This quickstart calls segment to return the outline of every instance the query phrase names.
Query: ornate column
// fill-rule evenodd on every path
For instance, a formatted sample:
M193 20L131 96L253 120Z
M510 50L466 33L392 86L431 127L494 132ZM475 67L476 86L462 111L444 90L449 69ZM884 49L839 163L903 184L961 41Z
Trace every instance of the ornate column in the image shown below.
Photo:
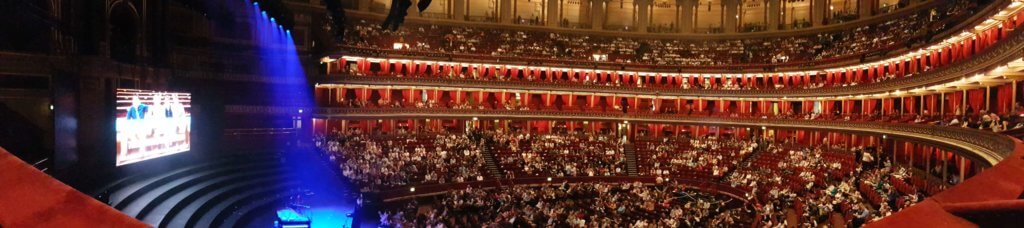
M739 27L738 22L738 8L740 4L741 0L723 0L724 8L723 32L726 33L733 33L737 32Z
M782 11L781 4L781 0L768 0L767 21L767 31L773 31L778 30L780 24L780 20Z
M991 88L990 86L986 86L985 89L985 102L984 106L986 111L991 112L989 113L994 112L992 109L991 105L992 101L991 92Z
M591 19L591 7L592 1L590 0L580 0L580 6L578 10L578 20L579 24L583 25L587 25L592 24Z
M638 31L643 32L647 32L647 28L649 25L650 11L650 7L653 0L636 0L637 20L636 24Z
M592 3L591 14L592 29L597 30L602 30L604 29L606 9L607 0L591 0Z
M514 19L514 17L512 11L513 7L513 3L512 0L499 0L499 9L500 15L499 19L500 23L507 24L512 24Z
M679 6L681 11L679 21L679 33L693 33L694 16L695 6L696 0L678 0L676 1Z
M874 11L877 6L878 0L858 0L858 11L860 19L863 19L872 16L874 13Z
M551 27L558 27L561 20L558 15L559 9L558 4L560 0L547 0L545 4L546 4L546 26Z
M453 0L453 6L452 19L456 20L457 21L462 21L466 19L466 1L468 0Z
M812 26L819 26L824 25L824 20L825 16L828 12L828 0L812 0L811 5L811 14Z

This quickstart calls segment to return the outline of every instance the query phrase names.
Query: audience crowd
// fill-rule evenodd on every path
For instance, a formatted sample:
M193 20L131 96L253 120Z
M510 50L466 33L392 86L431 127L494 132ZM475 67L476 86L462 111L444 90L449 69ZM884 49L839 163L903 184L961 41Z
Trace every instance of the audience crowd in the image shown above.
M659 177L685 177L689 179L697 179L705 181L717 181L735 169L742 158L750 154L757 148L758 144L751 140L722 139L711 136L699 138L671 137L663 138L659 141L651 140L639 140L635 143L638 156L638 167L643 174Z
M905 166L894 166L888 155L874 147L852 147L824 142L818 147L801 146L790 140L740 139L731 138L674 136L657 139L640 137L632 143L612 136L595 133L532 134L475 130L464 133L451 133L375 135L354 131L316 137L316 143L330 160L338 163L341 174L369 191L389 190L404 186L481 181L492 177L484 167L486 153L491 153L508 178L553 177L627 176L624 146L636 145L636 159L640 176L655 177L656 182L644 184L583 183L542 186L501 186L491 189L468 188L455 190L424 202L412 201L408 207L388 207L380 214L383 226L471 226L475 227L530 226L612 226L650 227L705 226L717 227L757 223L761 227L814 226L844 224L858 226L908 207L952 184L960 182L954 173L949 183L937 183L926 176L917 175ZM682 180L721 184L738 189L743 200L687 189ZM942 173L940 166L930 172Z
M365 107L382 108L468 109L487 110L516 110L527 111L531 110L595 112L616 112L646 114L664 114L694 116L719 116L736 118L785 119L879 122L923 124L969 128L999 132L1024 127L1024 104L1017 102L1005 113L996 113L984 109L976 110L970 105L952 107L953 111L942 114L921 110L907 111L896 108L884 114L876 107L881 106L881 100L877 100L873 111L866 111L862 114L839 112L839 102L825 102L820 105L833 105L831 113L819 111L794 112L794 108L778 110L778 112L760 113L740 113L736 111L735 103L723 109L714 105L698 110L694 104L688 103L677 106L665 101L660 107L651 102L644 102L636 109L630 109L602 99L592 106L584 105L570 106L560 98L555 100L550 106L544 105L540 98L534 98L532 102L524 104L520 99L510 99L505 102L494 100L478 101L472 97L463 102L456 102L450 97L442 97L437 99L423 100L412 102L401 98L393 100L378 98L376 100L347 99L339 101L339 106L346 108L361 108ZM641 140L642 145L651 147L650 151L675 149L677 147L667 147L676 142L662 142L665 147L660 147ZM532 138L522 139L527 135L497 135L504 142L515 141L532 140ZM606 136L587 135L582 138L565 138L564 140L591 140L610 141ZM563 140L555 136L550 140ZM682 149L690 148L684 145ZM497 148L504 150L512 148Z
M919 163L917 169L893 165L891 153L872 147L851 147L825 141L814 147L803 146L788 140L776 141L704 136L700 137L676 136L649 138L639 132L633 142L605 133L571 131L554 130L558 133L536 134L503 130L450 133L379 135L353 131L318 137L317 145L325 151L332 161L338 162L343 175L371 190L385 190L408 185L468 182L493 178L628 176L629 156L625 149L633 145L639 176L656 178L656 184L685 179L724 184L746 192L745 199L759 217L755 222L769 227L792 225L816 227L822 225L847 223L859 225L899 211L962 180L956 166L944 167L932 162L931 168ZM938 115L923 111L918 114L898 114L882 115L877 112L861 115L786 112L778 115L750 115L751 118L772 118L811 119L827 121L855 121L896 122L972 128L997 131L1020 128L1024 107L1018 102L1009 112L1001 115L967 106L956 106L952 115ZM487 154L491 155L499 173L491 173L483 167ZM485 106L445 103L430 106ZM480 224L501 216L475 219ZM509 212L506 218L522 216L521 212ZM948 175L946 184L933 179ZM644 223L661 225L656 219ZM372 106L376 102L362 102L364 106ZM476 190L478 194L493 194L483 190Z
M794 146L785 142L769 142L766 146L752 154L737 170L724 180L735 187L747 190L749 199L759 199L764 205L756 209L763 215L761 223L768 226L787 225L793 222L799 222L795 225L816 227L820 224L831 224L832 213L847 214L842 208L860 204L860 194L850 185L859 166L853 153L826 146L814 147ZM792 213L799 218L795 221L787 220L786 213Z
M933 8L908 14L889 21L864 26L854 29L801 36L770 38L711 40L688 40L633 38L523 30L516 30L408 23L396 31L382 30L377 21L358 20L349 26L344 46L383 50L404 49L405 54L438 55L480 55L500 57L519 57L532 58L538 61L557 60L593 61L595 54L608 56L605 61L646 64L694 66L719 66L741 64L765 64L825 60L846 57L858 58L863 55L911 45L931 40L932 36L949 28L974 14L979 7L976 1L956 0L949 4L942 4ZM397 48L395 43L401 43Z
M840 80L838 72L829 82L827 74L823 71L804 76L779 76L788 78L777 81L775 75L764 75L748 79L730 76L722 78L716 78L701 76L692 78L688 76L675 78L650 76L641 75L633 78L623 72L606 75L597 75L588 71L570 72L515 70L509 70L503 74L490 71L483 76L479 71L466 66L448 71L445 74L443 69L430 67L424 72L414 72L406 67L399 69L394 69L385 73L381 71L378 64L372 63L370 68L361 70L354 68L346 69L347 75L361 76L376 75L380 76L422 78L437 78L451 80L495 81L520 82L543 84L571 84L596 86L650 88L669 90L679 89L686 90L773 90L796 89L813 89L829 87L845 87L863 84L877 83L898 78L916 76L931 70L931 66L925 66L918 71L897 76L897 74L888 71L872 79L866 76L858 80ZM862 74L867 75L867 69L862 69Z
M477 143L473 142L465 135L454 134L422 135L403 134L383 136L366 135L359 132L317 137L316 145L327 154L329 160L338 163L342 174L366 190L379 190L415 184L442 184L484 180L487 174L483 167L485 163Z
M590 133L584 134L575 133L569 134L555 134L539 135L496 132L489 135L494 139L490 152L494 153L503 170L508 171L506 174L508 178L524 177L545 177L606 176L620 176L625 174L625 158L621 143L611 136Z
M669 184L651 186L638 183L615 184L611 183L587 183L563 184L532 187L513 186L490 189L469 188L450 192L436 199L436 203L428 205L424 211L416 201L405 207L380 213L381 225L388 227L699 227L732 227L749 226L753 219L752 210L736 200L723 196Z
M531 185L502 185L490 188L470 187L455 189L438 195L391 203L379 212L381 227L731 227L743 226L778 227L859 226L907 208L961 180L954 167L932 166L928 171L894 164L892 152L875 147L853 146L823 142L811 146L788 139L768 140L773 137L734 138L729 135L692 137L687 135L652 138L639 134L632 139L605 133L556 131L540 134L509 130L472 130L464 132L430 133L400 131L396 134L364 133L354 129L315 137L315 143L327 159L336 164L340 174L371 193L421 185L459 183L509 179L555 177L653 177L653 183L592 182ZM375 54L397 53L438 57L513 57L533 61L580 63L611 62L643 65L720 66L836 60L840 58L860 58L930 41L934 35L971 16L980 6L974 1L957 0L888 21L847 30L789 37L710 40L656 39L426 24L410 23L395 31L381 29L376 21L359 20L350 25L343 44L347 49ZM841 114L838 107L815 108L834 111L796 111L802 108L776 106L770 113L738 113L733 103L726 105L645 101L634 106L625 100L578 99L575 106L558 96L517 98L501 102L489 95L456 100L446 92L429 99L406 100L402 95L381 97L375 90L369 99L348 95L337 103L342 107L587 111L697 115L727 115L732 117L909 123L1003 131L1023 127L1024 106L1016 103L1010 112L999 114L956 105L954 113L932 114L925 110L889 110L884 115L877 105L857 104L864 114ZM783 83L766 78L745 82L741 80L700 78L689 80L656 81L655 77L592 79L590 74L513 71L505 75L484 76L469 67L455 70L427 69L428 76L465 80L535 81L613 86L738 90L800 88L805 89L878 82L898 77L889 73L873 79L825 84L821 74L806 78L804 83ZM734 188L743 194L734 197L686 186L691 183L707 183ZM404 70L396 70L397 77L421 77ZM950 174L946 184L933 179Z

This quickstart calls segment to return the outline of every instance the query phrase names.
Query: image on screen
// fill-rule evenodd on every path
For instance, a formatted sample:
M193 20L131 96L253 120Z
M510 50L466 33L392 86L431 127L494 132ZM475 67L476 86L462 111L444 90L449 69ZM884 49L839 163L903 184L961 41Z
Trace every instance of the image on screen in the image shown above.
M116 165L120 166L133 163L183 152L190 150L191 115L191 93L182 93L126 89L118 89L116 93L116 153Z

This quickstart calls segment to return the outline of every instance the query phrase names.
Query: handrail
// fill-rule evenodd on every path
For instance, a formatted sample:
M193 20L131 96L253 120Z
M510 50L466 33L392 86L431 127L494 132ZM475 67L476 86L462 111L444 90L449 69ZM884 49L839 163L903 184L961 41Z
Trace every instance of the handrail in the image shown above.
M795 61L783 63L762 63L734 64L710 66L688 66L635 63L598 62L583 60L573 60L521 57L496 56L472 54L460 54L382 49L365 48L343 45L342 49L362 51L397 54L405 53L420 57L439 57L447 59L468 59L476 61L483 59L492 59L498 62L539 62L577 65L596 66L601 66L608 69L618 69L622 67L633 69L658 69L668 71L674 71L684 68L734 72L743 69L759 69L770 68L810 70L850 63L864 54L869 54L882 51L898 50L894 53L901 54L914 50L911 48L905 49L897 45L891 45L857 53L815 60ZM553 30L563 33L579 33L589 35L613 35L619 37L633 37L667 39L687 38L700 40L715 39L727 39L766 38L815 34L827 32L832 32L882 22L880 18L889 19L909 13L917 13L918 8L929 8L938 2L931 1L922 4L899 10L902 12L878 15L866 20L859 20L855 23L844 23L799 31L795 33L787 31L781 31L746 33L708 35L704 34L687 34L684 38L675 33L670 35L655 33L639 33L585 30L530 26L524 26L489 23L478 23L444 20L444 23L470 25L480 27L502 28L510 26L517 30L535 30L548 31ZM964 29L969 28L994 15L994 11L1007 6L1010 1L991 2L967 19L940 33L936 37L943 38L954 34L961 33ZM352 11L361 17L384 17L371 13ZM421 18L410 17L410 21L425 20ZM431 23L435 23L435 19L425 19ZM943 42L940 38L931 44ZM891 52L888 56L895 56Z
M938 5L942 1L930 1L899 9L894 12L880 14L846 23L840 23L796 29L770 31L710 34L698 33L659 33L637 32L626 32L611 30L604 30L569 28L513 24L506 24L491 22L483 22L463 21L448 19L441 19L411 15L405 19L412 23L443 23L455 25L463 25L492 28L506 28L522 30L545 31L564 33L579 33L663 39L670 38L688 38L693 40L751 38L796 36L801 35L808 35L842 30L875 24L887 21L914 13L918 13ZM977 13L965 22L976 22L979 16L990 13L994 10L1010 1L994 1L979 9ZM354 18L384 18L386 14L346 9L346 13Z
M999 65L1020 57L1020 53L1024 52L1024 28L1011 32L1007 37L969 59L921 73L914 76L896 78L876 83L860 84L852 86L805 89L792 88L755 90L724 90L647 88L627 86L613 86L573 84L537 83L531 82L505 81L456 80L452 79L399 77L365 77L347 76L323 77L319 81L323 83L352 83L382 85L408 85L445 87L454 86L465 88L494 89L567 91L589 93L610 93L691 97L740 98L781 98L844 97L920 88L961 79L966 76L984 72Z
M882 135L925 143L951 150L978 161L985 166L991 166L1009 156L1017 144L1010 137L987 131L963 128L915 124L851 121L805 120L787 119L740 118L663 114L584 113L567 111L507 110L434 109L402 108L374 109L349 108L317 108L314 116L326 118L341 117L351 119L357 118L380 119L405 118L443 118L466 119L478 118L489 119L534 119L620 121L684 124L792 128L857 132L867 134Z

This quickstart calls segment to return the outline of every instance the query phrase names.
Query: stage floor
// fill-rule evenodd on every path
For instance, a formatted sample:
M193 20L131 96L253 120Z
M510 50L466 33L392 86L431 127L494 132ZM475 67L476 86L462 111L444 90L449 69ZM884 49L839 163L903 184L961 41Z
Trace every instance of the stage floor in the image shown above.
M349 203L344 199L326 195L319 195L315 194L304 199L307 203L308 208L296 209L300 214L310 218L312 227L317 228L323 227L326 228L336 228L352 227L353 221L355 215L349 216L354 210L354 204ZM254 219L247 224L242 224L242 227L261 227L263 228L272 227L277 218L276 211L289 205L277 205L274 207L259 211L254 214ZM371 227L376 227L371 224Z

